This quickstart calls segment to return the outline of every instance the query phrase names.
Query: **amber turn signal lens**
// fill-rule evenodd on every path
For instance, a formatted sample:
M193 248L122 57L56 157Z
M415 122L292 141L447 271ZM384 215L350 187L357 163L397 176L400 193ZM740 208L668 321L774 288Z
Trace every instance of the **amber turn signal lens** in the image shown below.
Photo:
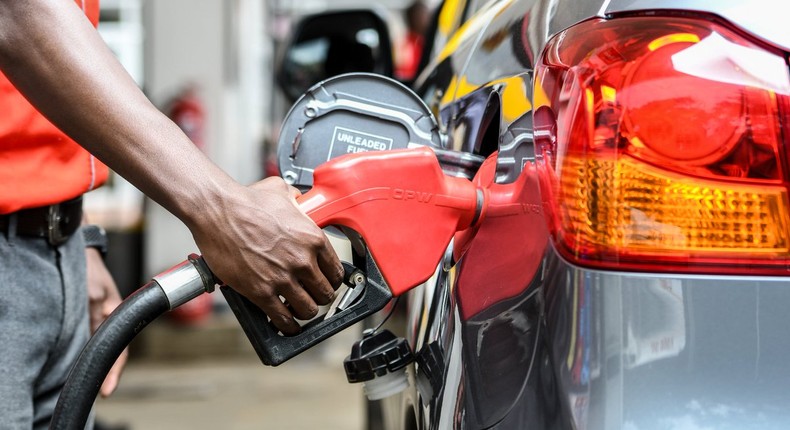
M787 192L783 186L757 186L741 184L728 184L684 176L641 163L628 156L592 158L569 156L563 162L560 201L567 202L561 237L567 248L588 255L615 250L620 253L636 254L711 253L722 256L732 253L748 253L773 258L785 256L789 252Z

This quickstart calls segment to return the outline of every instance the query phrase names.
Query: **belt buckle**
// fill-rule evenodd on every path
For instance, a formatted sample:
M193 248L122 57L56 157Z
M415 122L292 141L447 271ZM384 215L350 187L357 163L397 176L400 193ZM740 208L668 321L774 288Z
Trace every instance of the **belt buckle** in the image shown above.
M47 218L47 238L50 245L55 246L61 245L67 241L69 237L68 235L64 235L61 229L61 224L62 216L59 204L49 206Z

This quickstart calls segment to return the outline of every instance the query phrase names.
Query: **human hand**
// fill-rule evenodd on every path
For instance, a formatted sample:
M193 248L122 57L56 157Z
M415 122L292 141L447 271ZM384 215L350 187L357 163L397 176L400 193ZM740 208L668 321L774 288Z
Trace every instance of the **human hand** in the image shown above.
M190 228L207 264L218 278L261 308L279 330L288 335L296 334L301 330L294 317L306 320L314 317L318 311L318 305L330 304L334 297L334 290L342 283L343 269L325 234L298 207L295 200L299 193L279 178L268 178L248 187L241 186L225 192L219 204L206 209L207 215ZM280 296L288 303L283 303Z
M107 269L100 253L97 249L88 246L86 250L87 282L89 305L90 324L91 334L95 332L101 324L121 302L121 298L113 278ZM100 393L103 397L107 397L114 391L117 386L128 355L128 349L124 349L105 379L100 389Z

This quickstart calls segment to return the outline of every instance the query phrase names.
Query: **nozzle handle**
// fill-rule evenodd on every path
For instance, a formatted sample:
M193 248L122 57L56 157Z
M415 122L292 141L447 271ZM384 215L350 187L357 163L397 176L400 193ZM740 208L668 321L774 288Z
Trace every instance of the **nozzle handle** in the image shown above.
M283 336L262 311L243 296L223 285L220 289L262 362L267 365L276 366L295 356L381 309L390 301L392 295L372 257L368 253L366 260L366 285L360 298L349 307L340 311L329 319L318 319L304 326L299 334L292 336Z

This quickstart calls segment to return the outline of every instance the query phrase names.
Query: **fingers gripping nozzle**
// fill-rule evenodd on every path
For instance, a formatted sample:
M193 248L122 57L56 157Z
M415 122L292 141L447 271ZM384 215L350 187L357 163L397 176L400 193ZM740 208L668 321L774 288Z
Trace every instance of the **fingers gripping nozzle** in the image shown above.
M295 356L381 309L390 301L392 295L381 277L373 259L369 254L365 257L366 267L358 270L349 265L343 265L352 270L346 270L345 280L356 297L344 308L340 309L340 304L331 318L315 319L303 327L301 332L293 336L283 336L271 323L263 312L256 306L227 286L222 286L221 290L262 362L267 365L276 366Z

